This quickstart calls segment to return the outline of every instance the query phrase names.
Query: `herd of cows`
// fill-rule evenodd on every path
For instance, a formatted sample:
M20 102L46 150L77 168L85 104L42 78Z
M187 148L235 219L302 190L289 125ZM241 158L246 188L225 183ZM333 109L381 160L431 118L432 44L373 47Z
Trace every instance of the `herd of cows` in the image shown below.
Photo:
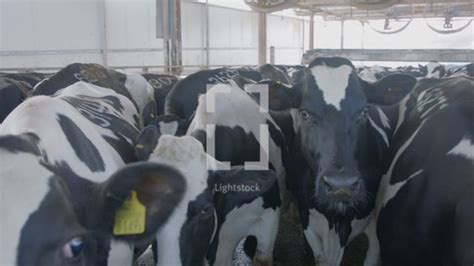
M462 66L448 67L434 62L415 68L355 67L350 60L338 57L318 57L307 66L264 65L252 68L222 68L199 71L183 78L162 74L130 74L93 64L71 64L53 74L29 73L0 73L0 265L91 265L130 266L151 245L156 265L234 265L238 245L254 265L299 265L297 258L282 258L285 248L298 247L301 255L311 257L309 264L333 266L341 264L347 246L357 236L365 234L369 242L363 265L474 265L474 63ZM288 231L295 237L288 241Z

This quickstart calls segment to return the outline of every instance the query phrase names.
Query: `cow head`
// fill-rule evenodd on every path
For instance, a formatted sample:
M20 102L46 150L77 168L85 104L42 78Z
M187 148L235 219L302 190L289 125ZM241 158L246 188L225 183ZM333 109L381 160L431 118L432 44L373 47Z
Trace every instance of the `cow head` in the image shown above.
M422 75L422 77L429 78L441 78L445 76L446 72L446 70L444 66L438 62L434 61L432 61L425 65L426 66L419 65L419 68Z
M359 159L366 143L364 128L367 123L367 113L368 101L357 75L351 62L342 58L317 58L309 66L301 91L302 95L299 110L295 116L299 126L297 135L301 145L301 155L307 163L308 169L314 183L314 203L317 209L332 216L344 216L351 215L359 210L366 204L368 199Z
M107 265L110 246L119 243L129 248L134 244L149 243L158 229L166 220L180 200L186 187L183 177L171 167L152 163L137 163L129 165L118 171L102 183L94 183L77 175L64 163L49 163L45 161L40 162L40 152L33 135L17 136L8 135L0 137L0 158L7 156L13 160L9 167L2 167L0 174L3 184L0 188L2 196L9 200L0 202L0 209L2 213L2 237L0 241L2 248L1 265ZM130 211L125 202L134 206ZM29 196L17 197L22 194Z
M379 179L381 175L379 159L381 138L371 124L369 113L379 112L374 102L381 100L368 94L372 92L387 91L394 85L408 89L412 86L412 82L406 82L406 78L413 81L413 77L402 75L393 76L388 79L371 84L360 80L351 62L345 58L334 57L332 58L317 58L307 68L304 79L300 87L288 92L293 95L294 102L291 110L293 125L296 135L292 144L292 158L297 168L292 175L303 179L298 181L300 193L304 193L309 209L314 209L326 217L331 227L336 223L341 245L346 244L350 234L350 221L366 217L373 207ZM348 224L349 230L337 227L343 221Z
M167 114L165 115L161 115L149 123L139 134L135 142L135 152L139 160L146 161L150 155L157 146L159 139L161 135L166 135L181 136L185 135L190 123L190 120L182 119L177 116L173 114Z
M230 264L235 247L239 241L256 230L255 226L259 224L261 214L264 210L259 199L267 193L278 197L278 188L274 171L247 171L242 167L234 167L228 171L215 169L220 163L205 153L201 143L192 137L176 137L167 135L161 137L157 147L150 156L149 161L164 163L179 169L188 183L188 188L182 200L168 221L158 232L158 265L203 265L207 257L210 264L223 265ZM234 188L255 185L255 190L247 191L243 190L237 191L228 188ZM238 229L232 225L236 222L240 222ZM252 211L249 213L249 205ZM221 263L224 259L227 263Z

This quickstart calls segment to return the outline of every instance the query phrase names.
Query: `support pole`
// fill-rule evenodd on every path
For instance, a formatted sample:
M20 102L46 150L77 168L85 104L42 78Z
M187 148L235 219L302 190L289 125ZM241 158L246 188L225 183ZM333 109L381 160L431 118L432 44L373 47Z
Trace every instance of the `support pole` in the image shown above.
M301 52L302 52L301 54L303 55L305 51L305 26L306 20L304 19L301 20L302 24L302 33Z
M209 7L208 0L206 0L205 5L205 48L205 64L208 69L209 69L210 63L210 39L209 34L210 30L209 19Z
M275 64L275 46L270 46L270 64Z
M267 61L267 51L266 47L267 41L267 36L266 17L266 13L259 12L258 15L258 35L259 33L258 40L258 64L261 65L266 63Z
M344 49L344 20L341 20L341 29L340 44L340 48L343 49Z
M109 65L108 64L108 56L107 33L106 12L106 4L105 0L103 0L99 2L99 15L101 22L101 31L100 29L101 37L101 43L102 63L105 66Z
M309 34L309 50L313 50L314 48L314 13L311 13L310 17Z
M166 64L165 72L171 73L177 75L179 75L182 71L182 57L181 34L181 7L180 0L163 0L162 4L163 10L163 37L165 52L165 66Z
M171 61L173 68L172 73L176 75L180 75L182 71L182 44L181 39L182 41L181 34L181 0L172 0L174 8L173 11L173 18L172 16L174 28L173 26L172 30L172 39L171 37L172 45Z

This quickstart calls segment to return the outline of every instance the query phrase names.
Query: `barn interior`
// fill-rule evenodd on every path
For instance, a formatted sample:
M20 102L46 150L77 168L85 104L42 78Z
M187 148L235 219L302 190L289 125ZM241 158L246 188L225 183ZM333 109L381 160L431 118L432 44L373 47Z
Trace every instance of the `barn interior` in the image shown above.
M0 0L0 79L4 74L41 73L47 77L74 63L97 64L109 69L140 74L166 74L181 79L199 71L223 68L256 68L266 64L286 66L306 66L317 57L337 56L349 58L359 71L384 68L388 71L410 67L420 69L434 62L444 67L446 71L474 63L474 0ZM280 253L274 256L274 265L314 265L312 259L302 256L301 250L305 248L295 233L282 231L279 237L285 239L283 247L276 247ZM367 239L363 236L350 243L341 265L346 266L363 265L367 249ZM153 254L150 247L133 265L153 265ZM233 265L251 265L240 245ZM368 76L367 81L374 82L378 80ZM289 218L288 224L296 222Z
M265 63L284 64L296 64L307 63L313 55L319 53L344 55L361 64L376 64L373 62L416 62L425 63L430 61L449 62L472 62L473 30L471 23L473 12L473 2L469 0L444 1L440 0L337 0L245 1L235 0L157 1L151 0L129 1L44 1L40 0L24 1L3 0L0 11L2 15L2 28L0 54L0 71L42 70L52 72L72 62L94 62L108 67L146 72L161 72L190 73L200 69L227 66L251 66ZM416 38L422 31L424 38Z

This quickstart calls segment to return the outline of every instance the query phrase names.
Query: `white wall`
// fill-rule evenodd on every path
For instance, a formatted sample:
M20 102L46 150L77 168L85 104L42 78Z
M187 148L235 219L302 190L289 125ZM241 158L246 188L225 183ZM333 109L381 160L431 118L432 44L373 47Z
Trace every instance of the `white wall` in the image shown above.
M0 0L0 68L59 68L73 62L85 62L106 63L111 66L163 66L163 40L155 38L155 0ZM257 65L258 30L258 14L248 11L217 6L209 6L210 19L209 44L211 49L209 57L211 65ZM303 20L280 16L268 15L268 46L272 45L276 47L275 62L283 64L296 64L300 62L302 54ZM182 41L184 65L202 65L206 64L205 39L205 6L201 3L191 3L182 1ZM106 42L106 59L102 52Z

